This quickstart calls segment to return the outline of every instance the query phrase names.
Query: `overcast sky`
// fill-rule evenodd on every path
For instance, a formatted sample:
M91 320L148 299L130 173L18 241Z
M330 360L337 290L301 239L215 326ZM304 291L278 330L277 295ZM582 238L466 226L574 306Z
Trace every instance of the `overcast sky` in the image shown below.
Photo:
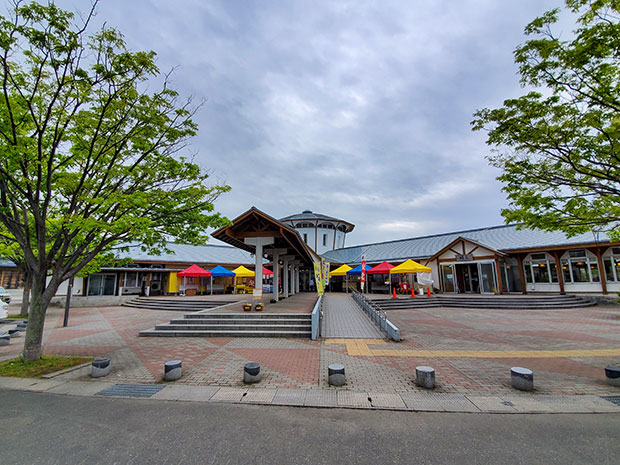
M500 105L504 99L522 94L511 52L524 40L523 27L536 16L561 3L547 0L375 1L313 1L101 0L96 21L121 29L131 50L156 50L161 71L175 67L174 86L184 95L208 100L196 118L201 130L191 145L200 164L214 171L213 179L228 183L233 189L218 200L215 208L232 219L253 205L278 218L308 209L355 223L355 229L346 240L351 245L502 224L500 209L507 205L494 171L484 158L490 153L483 133L472 133L469 124L476 109ZM66 0L59 3L72 9L85 7L84 1Z

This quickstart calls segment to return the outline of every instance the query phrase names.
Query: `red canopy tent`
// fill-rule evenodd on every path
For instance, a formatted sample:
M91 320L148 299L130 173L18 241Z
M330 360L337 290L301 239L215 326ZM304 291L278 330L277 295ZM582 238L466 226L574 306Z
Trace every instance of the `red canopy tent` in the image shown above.
M385 261L380 264L374 267L367 271L367 274L388 274L390 269L395 267L389 263Z
M395 266L385 261L367 271L367 274L387 274L389 275L391 269ZM391 274L390 276L390 289L392 285L391 282Z
M272 271L268 269L263 266L263 273L264 277L265 275L270 276L268 275L273 275L273 271Z
M195 264L188 267L188 268L177 273L177 276L196 277L209 277L213 275L210 271L206 270Z
M210 290L212 296L213 290L213 280L211 271L206 270L195 264L194 264L187 268L177 273L177 276L186 277L211 277Z

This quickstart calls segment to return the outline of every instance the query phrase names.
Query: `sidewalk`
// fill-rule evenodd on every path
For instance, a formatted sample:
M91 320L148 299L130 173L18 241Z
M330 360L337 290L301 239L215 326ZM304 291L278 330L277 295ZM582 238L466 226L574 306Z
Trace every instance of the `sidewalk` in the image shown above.
M504 396L487 396L404 392L395 394L311 389L272 389L252 387L240 388L205 386L189 386L170 383L151 385L116 384L104 381L70 381L59 379L36 379L0 377L0 389L24 390L62 395L146 398L167 401L215 402L329 408L344 408L424 412L485 413L620 413L620 396L609 399L593 395L577 396L532 396L518 393Z

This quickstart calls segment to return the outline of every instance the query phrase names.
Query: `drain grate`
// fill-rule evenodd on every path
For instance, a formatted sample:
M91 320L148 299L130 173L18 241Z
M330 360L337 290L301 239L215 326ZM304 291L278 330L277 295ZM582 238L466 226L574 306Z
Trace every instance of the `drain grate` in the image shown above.
M119 384L107 388L95 394L101 396L113 396L136 397L150 397L164 388L164 386L146 385Z
M620 406L620 396L601 396L601 398Z

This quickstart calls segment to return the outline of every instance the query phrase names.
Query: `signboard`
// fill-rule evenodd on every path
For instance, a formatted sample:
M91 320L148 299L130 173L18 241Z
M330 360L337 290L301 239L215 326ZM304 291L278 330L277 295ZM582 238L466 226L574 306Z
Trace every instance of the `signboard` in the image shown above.
M317 293L319 296L323 295L323 290L322 269L322 263L320 262L314 262L315 283L316 287Z
M474 258L473 254L455 254L455 257L456 261L470 261L474 260Z
M323 262L323 288L326 289L329 283L329 277L330 263L328 262Z
M364 291L364 287L366 279L366 262L364 254L362 257L361 270L361 286L362 292Z
M263 290L261 289L254 289L253 292L253 297L256 298L262 298L263 294Z

